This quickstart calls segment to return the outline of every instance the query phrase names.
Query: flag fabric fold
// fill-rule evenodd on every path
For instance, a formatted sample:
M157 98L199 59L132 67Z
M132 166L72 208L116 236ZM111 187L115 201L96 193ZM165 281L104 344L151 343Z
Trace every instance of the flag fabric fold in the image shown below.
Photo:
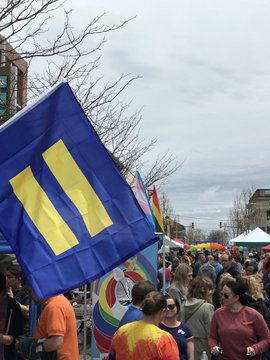
M152 209L155 221L155 231L158 233L164 233L164 228L162 216L161 212L160 207L159 201L157 193L155 186L153 186L152 199Z
M67 83L62 83L52 89L34 105L23 110L0 128L0 170L1 176L0 199L0 230L8 241L16 256L28 281L39 298L43 298L61 293L97 279L146 247L158 240L149 221L140 207L131 189L117 168L83 111Z

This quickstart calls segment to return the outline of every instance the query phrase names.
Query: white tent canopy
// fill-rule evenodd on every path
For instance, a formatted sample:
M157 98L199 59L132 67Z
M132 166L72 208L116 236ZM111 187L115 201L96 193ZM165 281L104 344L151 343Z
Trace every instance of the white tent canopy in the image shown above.
M268 244L270 244L270 236L265 232L259 228L257 226L257 228L246 235L240 239L234 239L230 241L230 244L233 240L233 245L251 247L259 247L264 246Z
M184 246L184 245L179 243L179 242L173 240L166 235L164 235L163 242L164 245L169 247L170 248L181 248L179 247L183 248Z
M167 252L171 251L170 250L170 247L165 245L164 247L164 251ZM158 249L158 254L162 254L163 252L163 244L160 249L159 251Z
M230 246L231 245L235 245L235 243L241 240L252 231L250 229L247 233L243 233L232 239L228 242Z

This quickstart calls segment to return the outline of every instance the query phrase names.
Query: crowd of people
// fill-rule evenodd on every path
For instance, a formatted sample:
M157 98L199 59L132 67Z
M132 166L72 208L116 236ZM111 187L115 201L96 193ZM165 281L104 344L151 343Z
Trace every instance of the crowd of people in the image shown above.
M132 291L132 296L135 302L129 310L131 315L136 310L136 318L132 316L125 316L125 322L121 321L119 328L113 337L109 359L130 359L141 358L145 359L188 360L200 360L202 353L206 353L208 359L237 360L251 358L255 360L266 360L270 358L270 254L260 254L255 251L250 253L246 256L238 251L227 250L223 252L203 250L190 254L181 249L178 253L172 251L166 255L166 265L163 269L163 260L160 255L158 270L158 291L155 291L148 281L144 281L134 284Z
M148 280L140 280L132 286L132 303L119 323L119 327L112 338L110 350L108 360L138 359L151 360L199 360L204 352L209 359L232 360L240 360L250 358L256 360L270 360L270 254L259 254L255 250L246 256L242 253L228 250L221 252L204 249L190 255L182 249L178 252L172 251L166 255L166 267L161 266L163 258L159 258L157 287ZM79 356L75 314L72 305L73 300L79 298L60 295L41 300L37 299L32 289L24 284L22 272L18 264L7 264L4 269L0 269L0 360L46 359L50 360L78 360ZM29 331L29 308L30 298L39 304L41 309L38 322L32 335Z

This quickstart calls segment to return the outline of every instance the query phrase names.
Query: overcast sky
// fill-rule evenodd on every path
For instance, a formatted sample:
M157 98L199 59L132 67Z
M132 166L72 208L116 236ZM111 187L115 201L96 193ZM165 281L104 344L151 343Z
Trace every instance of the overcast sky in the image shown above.
M234 199L244 187L270 188L269 128L270 102L270 23L269 19L270 1L262 0L210 0L131 1L125 0L68 0L66 4L75 10L74 15L78 20L78 26L104 11L108 13L102 21L107 24L118 23L136 15L137 17L120 30L107 36L107 41L102 51L102 71L106 79L114 79L123 73L143 76L122 95L127 101L132 99L134 108L143 108L142 135L146 138L156 137L158 141L156 153L171 152L180 162L185 160L184 164L170 179L168 184L163 189L167 194L176 214L180 216L180 222L187 226L193 221L196 227L208 230L218 230L219 221L226 221Z

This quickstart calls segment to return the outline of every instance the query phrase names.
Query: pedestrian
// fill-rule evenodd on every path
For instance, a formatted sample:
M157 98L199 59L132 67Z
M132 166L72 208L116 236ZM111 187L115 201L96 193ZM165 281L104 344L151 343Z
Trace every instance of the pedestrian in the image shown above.
M35 345L38 353L38 344L42 345L42 353L53 353L57 352L58 358L60 360L79 360L79 354L77 334L77 328L75 314L74 310L68 299L62 295L59 295L41 300L37 298L33 290L29 287L29 292L30 296L34 301L42 306L41 311L36 328L33 335L33 339L22 339L19 345L19 349L24 349L20 351L23 356L23 350L30 352ZM28 349L25 350L24 343L29 344ZM43 339L40 342L34 339Z
M24 324L24 328L23 335L25 336L29 336L29 298L27 289L24 283L22 270L18 264L9 264L6 268L5 273L7 285L8 294L16 300L19 304L22 312Z
M179 354L181 354L181 360L194 360L194 349L193 336L191 330L186 323L178 321L178 314L180 310L180 306L176 298L170 295L165 295L166 300L167 302L167 306L165 314L163 319L159 325L161 329L170 333L174 338L178 346Z
M212 265L214 260L213 256L212 255L208 255L207 261L199 268L198 273L199 276L205 276L210 278L213 283L214 285L216 281L216 272L214 266Z
M246 360L248 356L255 360L259 360L262 353L270 346L270 333L266 323L262 316L255 310L244 304L245 293L247 289L241 278L226 283L223 287L221 294L223 298L223 307L216 310L211 322L208 344L212 354L222 360L234 359L241 360Z
M178 314L178 320L183 321L184 319L184 303L187 299L188 287L193 275L192 268L192 267L185 263L181 263L177 268L174 275L174 278L170 287L168 290L168 293L173 296L177 299L180 306L180 310Z
M199 251L196 253L197 259L194 265L193 270L193 277L197 276L198 274L199 268L206 262L206 258L204 253L203 251Z
M126 312L123 316L119 324L119 327L123 326L124 324L139 320L141 320L143 314L141 310L141 305L145 298L151 291L155 291L155 286L148 280L141 280L134 284L131 291L132 300L132 304L131 304Z
M221 264L219 260L219 254L217 253L216 252L213 256L214 260L212 264L212 265L215 269L216 273L216 277L219 273L219 272L223 270L223 266Z
M215 308L215 309L219 308L223 305L222 302L223 299L221 295L222 289L223 287L226 283L236 279L232 277L229 273L223 273L220 278L220 280L218 286L214 289L212 298L212 302Z
M244 264L243 271L243 276L248 276L258 274L258 267L257 263L251 260L247 260Z
M23 318L20 306L18 302L7 294L6 278L4 273L0 272L0 360L13 360L17 359L17 353L15 345L17 338L23 334Z
M210 352L208 348L208 338L211 320L214 313L214 307L211 303L212 299L213 287L213 283L208 277L204 277L196 276L190 283L186 302L184 308L184 315L185 321L190 328L192 332L194 339L194 360L200 360L200 357L203 351L205 351L210 359Z
M163 318L167 305L166 299L162 293L155 291L148 294L143 302L141 307L143 315L141 320L132 322L124 325L117 330L112 339L111 346L109 353L109 360L136 360L140 359L147 360L152 360L156 359L163 360L179 360L179 354L178 347L172 335L158 328L158 325Z
M262 279L261 279L255 275L249 275L251 276L246 276L241 279L244 283L246 287L245 297L243 297L243 301L244 305L249 306L254 309L258 311L263 317L267 324L268 328L270 328L270 310L267 303L265 302L264 298L263 289L261 285Z
M223 267L222 271L219 272L217 276L216 283L217 287L220 279L220 276L224 273L229 273L232 277L237 278L240 274L241 273L240 269L233 259L232 255L227 253L223 253L221 256L221 257L220 261Z
M159 257L158 262L158 269L159 279L162 280L159 290L166 291L170 287L173 276L171 270L171 262L169 261L169 257L166 257L165 262L165 268L163 268L163 261L162 257ZM165 272L165 289L163 289L163 278Z

